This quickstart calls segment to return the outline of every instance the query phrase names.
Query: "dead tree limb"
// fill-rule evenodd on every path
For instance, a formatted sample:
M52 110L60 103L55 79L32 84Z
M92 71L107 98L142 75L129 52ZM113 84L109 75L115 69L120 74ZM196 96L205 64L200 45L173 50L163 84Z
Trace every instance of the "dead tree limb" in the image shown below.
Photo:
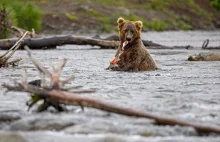
M0 57L0 67L8 67L10 65L14 65L22 59L18 58L20 59L16 59L12 61L8 62L8 61L12 56L15 52L20 46L21 45L23 40L27 34L29 32L25 32L19 40L6 52L2 55Z
M31 30L33 31L28 31L24 29L14 26L10 26L12 27L9 27L9 30L13 36L21 37L24 33L28 32L27 36L25 37L35 38L40 37L40 36L36 34L34 29Z
M102 48L103 49L107 49L112 48L114 49L118 47L119 45L119 41L114 40L115 37L111 37L103 39L98 38L96 37L92 38L86 37L80 37L72 35L63 35L61 36L56 36L40 38L26 38L22 44L21 47L24 47L26 44L29 48L34 49L53 49L57 46L65 45L69 44L78 45L85 45L98 46ZM186 49L193 48L190 46L172 46L174 47L166 46L154 43L150 41L143 40L144 45L148 48L151 49ZM4 40L0 40L0 49L5 50L7 50L15 43L16 39L2 39Z
M220 46L213 47L212 45L212 47L208 47L209 41L209 39L207 39L203 42L202 49L209 50L213 50L220 49Z
M188 122L181 120L174 119L170 117L156 115L151 113L141 111L133 110L135 109L124 108L100 101L92 98L80 96L69 92L57 90L55 89L48 90L44 89L31 85L20 83L16 86L11 86L4 84L3 86L7 88L8 90L13 91L18 91L27 92L35 94L37 93L38 95L42 97L46 97L48 101L50 101L54 103L60 103L69 105L73 104L80 105L87 107L94 108L102 110L119 114L129 116L140 117L152 119L156 121L156 123L162 124L165 125L177 125L191 127L195 128L197 131L206 132L210 132L219 133L220 135L220 128L201 124L197 124L192 122Z
M24 79L26 79L19 83L18 82L13 86L5 84L3 84L4 87L8 89L8 91L18 91L31 93L32 97L32 99L29 105L29 107L33 106L37 102L40 100L44 100L44 103L39 107L40 111L46 110L49 106L53 106L55 108L59 111L63 111L63 106L62 108L61 104L70 105L76 105L88 107L106 111L115 113L128 116L140 117L147 118L155 120L156 123L166 125L177 125L189 127L192 127L198 131L205 132L210 132L219 133L220 135L220 128L216 126L212 126L179 120L166 116L157 115L152 113L140 111L128 108L125 108L110 104L96 99L83 96L80 96L74 93L66 91L63 91L62 88L60 78L60 73L65 64L66 60L63 60L59 67L56 70L54 67L54 73L47 73L50 71L44 71L48 69L43 67L40 63L41 62L36 62L36 59L33 60L34 57L31 54L30 50L28 48L28 54L31 59L34 63L38 70L42 73L48 76L49 76L50 80L49 86L35 86L27 83L26 78L25 76Z
M47 49L54 48L57 46L59 46L69 44L80 45L84 45L99 46L105 48L114 47L114 48L118 46L120 42L116 41L108 41L91 38L85 37L78 37L71 35L65 35L63 36L57 36L41 38L29 38L25 39L21 46L24 47L26 44L29 48L34 49ZM9 49L15 43L16 39L3 39L5 40L0 40L0 49L5 50Z

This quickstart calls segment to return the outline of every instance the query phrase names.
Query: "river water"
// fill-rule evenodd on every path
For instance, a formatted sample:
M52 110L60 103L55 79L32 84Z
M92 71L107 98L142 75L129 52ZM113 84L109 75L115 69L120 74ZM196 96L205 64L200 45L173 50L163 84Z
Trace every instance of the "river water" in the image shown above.
M96 47L86 46L66 45L54 50L38 50L32 51L35 57L45 66L51 71L51 63L58 65L62 58L67 58L67 63L62 73L62 77L66 78L73 75L77 78L66 86L73 86L82 85L84 90L91 88L96 89L96 93L83 95L99 99L116 105L154 113L188 121L220 127L220 62L190 62L186 60L189 56L201 52L209 52L206 50L193 49L189 50L149 50L152 56L156 61L160 69L156 71L129 73L131 72L114 72L105 70L117 50L101 50ZM0 86L0 117L6 117L15 120L11 121L4 121L0 118L0 140L11 141L15 140L18 141L65 141L70 140L74 141L115 142L164 141L220 141L220 135L214 134L203 134L203 136L192 128L176 126L170 126L154 125L153 121L149 119L131 118L92 109L86 109L83 113L79 107L69 107L69 113L54 113L50 111L42 113L36 113L33 108L29 113L25 104L29 97L26 93L9 92L5 94L6 89ZM205 32L203 31L180 32L164 32L160 33L156 32L143 33L142 38L146 40L151 40L157 43L170 46L175 45L192 45L200 48L204 40L210 39L210 46L220 46L220 31ZM25 67L27 69L28 75L28 81L39 79L39 74L36 69L28 58L26 51L17 51L14 56L23 58L18 67L12 68L1 68L0 73L0 84L5 83L11 84L14 80L18 81L22 79ZM1 55L6 51L0 51Z

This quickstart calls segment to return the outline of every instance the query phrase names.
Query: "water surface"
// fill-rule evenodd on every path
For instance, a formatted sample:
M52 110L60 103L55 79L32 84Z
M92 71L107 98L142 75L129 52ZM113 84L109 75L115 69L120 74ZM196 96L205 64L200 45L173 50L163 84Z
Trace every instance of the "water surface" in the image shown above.
M220 71L220 62L192 62L186 61L189 55L195 54L199 52L209 52L195 49L191 50L149 50L152 56L156 61L160 69L155 71L141 72L116 72L105 70L117 50L100 50L95 47L85 46L68 45L60 47L56 50L36 50L32 51L35 57L45 66L51 71L51 63L58 65L63 58L67 58L67 63L62 73L62 77L66 78L73 75L77 78L67 85L72 86L83 85L83 89L94 88L98 92L91 94L82 94L88 96L121 106L171 116L178 119L182 119L220 127ZM125 117L118 115L111 115L107 117L105 112L101 112L89 109L76 115L74 110L69 113L61 114L50 114L50 111L45 114L37 114L32 111L28 113L25 103L29 97L24 93L10 92L4 95L5 90L1 85L0 90L0 112L17 112L22 115L22 119L7 125L2 124L2 130L9 130L16 127L16 130L20 130L25 131L29 130L34 131L32 123L24 124L23 120L33 120L37 119L38 121L50 119L57 123L60 119L64 122L72 120L78 120L74 126L71 125L55 131L67 134L100 134L104 135L111 134L119 134L133 136L130 140L134 139L137 135L142 137L153 136L160 136L159 141L165 141L174 135L173 140L184 141L181 136L194 140L198 139L198 133L194 129L175 126L156 126L149 120ZM188 45L199 46L203 40L209 38L213 46L220 45L220 36L219 32L205 32L199 31L197 32L173 32L155 33L153 32L142 35L143 37L158 43L166 45ZM28 80L34 80L39 78L39 74L28 57L26 51L17 51L14 57L22 57L23 59L17 68L1 68L0 73L0 84L5 83L10 83L21 80L25 67L28 72ZM219 135L209 135L205 138L209 141L213 138L219 138ZM42 132L42 129L38 128L37 132ZM50 122L44 121L46 126ZM0 51L1 55L6 51ZM52 130L46 127L44 130ZM14 126L10 128L6 125ZM23 134L28 137L28 133ZM82 139L88 136L84 135ZM35 136L38 134L30 134Z

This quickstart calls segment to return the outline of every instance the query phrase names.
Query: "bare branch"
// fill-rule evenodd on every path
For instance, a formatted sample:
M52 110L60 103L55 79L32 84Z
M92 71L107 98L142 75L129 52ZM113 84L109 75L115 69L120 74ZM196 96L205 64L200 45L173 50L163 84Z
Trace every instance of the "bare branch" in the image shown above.
M10 58L18 48L20 47L21 43L27 34L29 32L25 32L25 34L12 46L6 53L1 56L0 57L1 58L2 58L8 54L9 52L13 50L13 52L9 55L10 57L7 57L6 60Z
M61 80L60 82L61 86L63 86L72 80L76 79L75 78L75 76L72 76L64 80Z
M16 59L12 61L8 62L8 64L12 65L17 63L21 61L23 59L20 58L18 59Z
M61 72L66 63L67 59L66 58L62 60L62 61L57 69L57 71L59 74L59 76Z
M40 62L38 60L37 61L33 55L32 57L32 54L30 50L26 45L25 47L24 47L28 54L28 55L32 61L39 71L46 75L48 75L50 78L52 76L50 72L42 66Z

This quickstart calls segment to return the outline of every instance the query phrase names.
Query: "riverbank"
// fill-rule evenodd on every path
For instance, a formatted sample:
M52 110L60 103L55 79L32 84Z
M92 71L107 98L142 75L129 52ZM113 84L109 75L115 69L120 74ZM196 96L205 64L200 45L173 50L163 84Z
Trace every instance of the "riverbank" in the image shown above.
M162 1L158 0L150 1L140 0L137 2L133 2L132 0L124 1L123 0L117 1L83 0L79 1L75 0L65 0L61 1L57 0L49 1L51 0L45 0L43 1L35 1L36 5L38 5L42 11L44 15L43 22L43 29L39 32L46 34L58 34L62 33L64 34L68 33L73 34L89 34L110 33L115 32L117 26L116 22L117 18L121 16L127 19L132 20L139 20L143 21L144 25L143 31L154 31L177 30L215 30L220 28L220 14L216 12L214 8L210 4L210 0L206 0L172 1Z

